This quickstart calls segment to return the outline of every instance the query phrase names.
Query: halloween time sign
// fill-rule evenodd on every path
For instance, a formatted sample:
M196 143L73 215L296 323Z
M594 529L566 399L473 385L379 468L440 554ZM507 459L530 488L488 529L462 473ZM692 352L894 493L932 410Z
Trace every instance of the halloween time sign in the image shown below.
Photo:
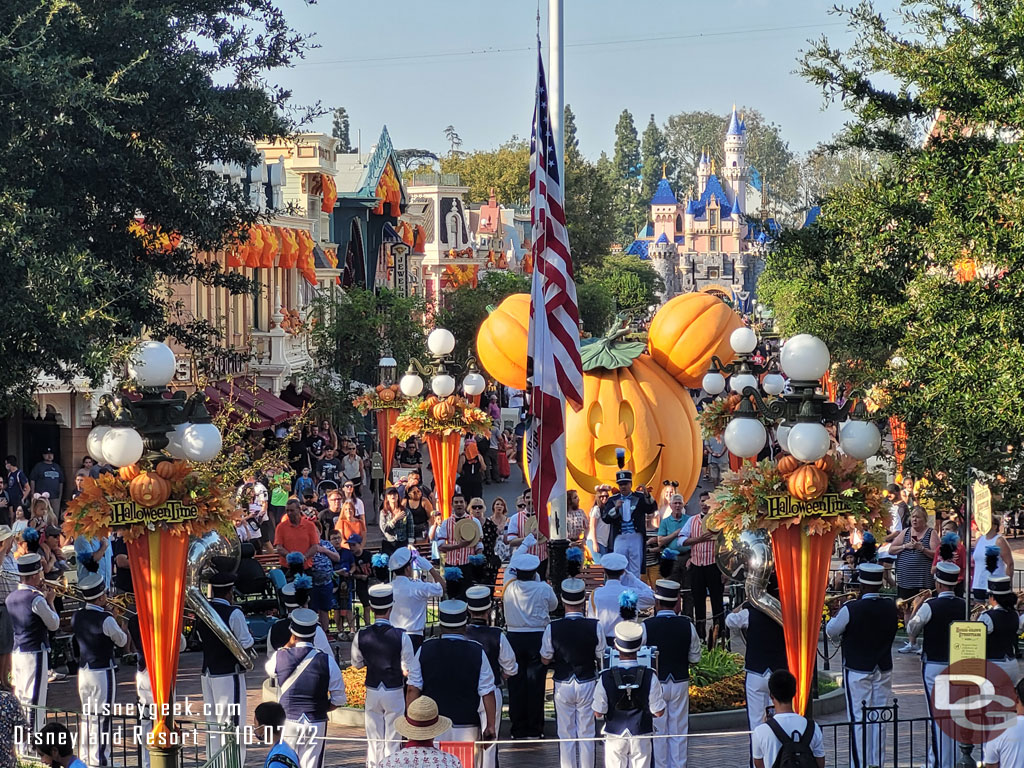
M132 501L111 501L109 523L110 527L118 527L162 523L175 524L197 519L199 510L196 506L185 504L178 500L168 500L162 504L152 507L145 507Z
M847 502L839 493L827 493L816 499L804 501L789 495L773 495L765 498L765 517L769 519L779 519L811 516L824 517L850 514L852 510Z

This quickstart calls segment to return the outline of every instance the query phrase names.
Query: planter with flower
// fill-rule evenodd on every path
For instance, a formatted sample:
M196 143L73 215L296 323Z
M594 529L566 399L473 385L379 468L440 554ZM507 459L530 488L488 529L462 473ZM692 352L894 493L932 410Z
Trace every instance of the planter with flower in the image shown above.
M410 400L394 424L393 434L403 440L418 435L426 440L438 494L438 505L444 519L449 516L457 471L459 451L462 435L467 434L477 437L489 436L492 423L490 417L482 410L474 406L461 397L453 395L443 398L432 395L426 398Z
M373 388L368 388L352 401L353 406L364 416L373 411L375 412L378 434L382 452L384 476L390 486L391 469L396 449L394 427L399 413L405 406L407 401L396 384L388 385L380 384Z

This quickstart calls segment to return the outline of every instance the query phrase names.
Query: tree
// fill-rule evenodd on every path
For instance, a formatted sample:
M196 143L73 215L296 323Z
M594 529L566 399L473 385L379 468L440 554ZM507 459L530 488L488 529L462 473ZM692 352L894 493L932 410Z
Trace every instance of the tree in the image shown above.
M352 153L352 147L350 141L350 135L349 118L345 107L338 107L333 112L332 136L338 140L337 151L341 154Z
M422 358L426 351L424 330L421 321L424 311L423 302L416 298L404 298L387 289L375 291L352 287L343 294L317 294L310 315L316 319L312 326L310 345L312 363L304 377L317 393L317 411L320 416L333 418L337 425L356 423L362 419L351 405L352 396L359 394L365 385L376 385L378 376L378 360L387 353L396 359L399 372L405 371L412 357Z
M602 283L594 282L586 282L577 285L577 295L580 319L584 332L596 337L600 337L607 331L615 317L615 301L610 291Z
M500 202L511 205L529 205L529 148L526 142L514 137L496 150L471 152L446 155L440 159L441 173L458 173L464 186L469 187L468 198L472 201L486 201L493 187Z
M394 151L396 158L403 171L411 171L418 168L429 167L435 162L439 160L438 156L434 153L428 150L422 149L403 149Z
M655 121L655 117L651 113L649 122L642 136L641 163L641 182L640 200L649 202L653 195L661 178L667 162L665 137Z
M645 207L646 203L640 199L640 144L632 115L624 108L615 127L615 139L613 163L614 170L618 235L620 242L631 242L635 234L646 219Z
M823 39L804 56L801 71L831 98L840 98L852 114L849 136L852 147L888 153L884 162L868 174L832 191L814 227L783 234L770 256L759 286L761 296L773 306L783 333L811 332L825 340L839 366L838 377L874 388L884 416L896 416L906 424L908 473L930 478L933 491L958 507L976 469L985 475L1003 509L1019 509L1022 495L1021 449L1024 434L1024 240L1024 160L1020 154L1024 115L1019 109L1018 73L1024 61L1024 21L1015 2L982 0L971 7L940 3L910 4L894 26L867 4L843 12L857 34L851 49L839 51ZM915 143L900 122L933 127L926 144Z
M292 63L306 48L305 38L289 28L284 14L272 0L253 0L227 5L217 0L197 0L189 4L128 2L68 3L51 0L10 0L0 5L0 131L0 253L4 253L4 311L0 317L0 401L8 411L29 400L39 372L70 382L77 375L99 383L144 331L157 339L173 336L208 362L218 332L209 324L180 316L170 286L193 282L222 285L237 293L252 290L252 282L197 257L200 252L215 252L257 219L245 190L214 169L224 163L251 166L259 159L251 139L285 137L313 112L286 112L289 92L265 85L265 72Z
M568 104L565 108L565 212L571 252L576 269L585 264L597 266L609 251L615 238L614 215L614 191L608 177L602 173L580 153L576 133L575 118Z
M450 156L455 156L459 151L463 143L461 138L456 131L453 125L448 125L444 130L445 139L450 144Z
M489 313L488 307L496 306L505 298L515 293L530 293L530 278L502 271L489 271L480 278L477 286L463 285L444 296L443 306L435 317L435 326L447 328L454 334L456 341L454 357L460 363L476 351L476 335L480 326Z
M664 290L663 282L649 263L625 254L616 254L606 257L600 268L584 269L582 282L599 284L605 288L614 300L616 311L635 313L645 312L649 306L657 303L658 292ZM607 328L601 328L602 333Z

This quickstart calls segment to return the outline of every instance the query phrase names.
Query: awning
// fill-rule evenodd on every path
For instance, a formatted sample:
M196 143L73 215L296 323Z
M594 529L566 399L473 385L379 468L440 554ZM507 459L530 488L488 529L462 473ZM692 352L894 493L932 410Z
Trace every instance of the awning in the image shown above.
M402 242L402 237L397 231L389 222L385 222L383 229L383 243L397 243Z
M234 401L236 407L256 414L260 418L252 424L252 430L263 430L298 416L302 410L263 388L254 386L252 380L245 377L232 380L220 380L206 387L204 391L211 411L218 411L225 402Z

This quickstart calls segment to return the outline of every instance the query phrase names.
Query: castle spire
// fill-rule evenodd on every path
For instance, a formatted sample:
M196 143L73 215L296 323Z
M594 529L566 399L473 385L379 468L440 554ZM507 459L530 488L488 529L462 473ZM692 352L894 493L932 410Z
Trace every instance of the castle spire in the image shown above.
M734 103L727 133L728 136L737 136L742 134L743 130L741 123L742 122L737 113L735 104Z

